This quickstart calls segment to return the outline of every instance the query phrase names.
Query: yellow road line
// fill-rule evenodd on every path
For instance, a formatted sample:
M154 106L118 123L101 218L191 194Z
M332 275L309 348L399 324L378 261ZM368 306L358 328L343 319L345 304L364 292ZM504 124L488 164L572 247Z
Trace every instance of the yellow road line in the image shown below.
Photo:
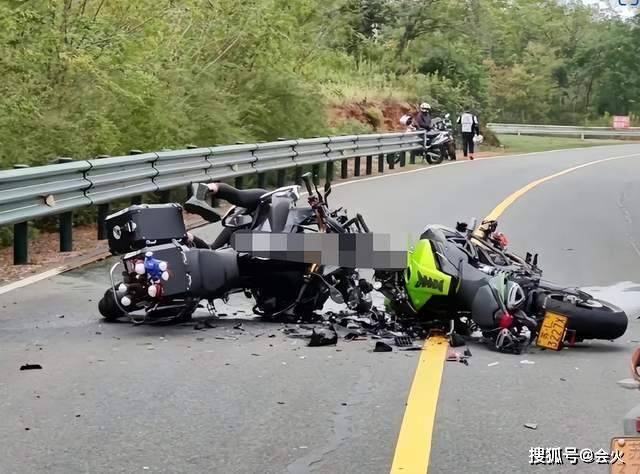
M428 470L433 432L440 387L448 346L447 340L440 336L433 336L426 341L415 373L397 443L393 463L391 469L392 474L404 473L417 474L425 474ZM640 158L640 154L631 154L611 157L582 164L534 181L513 193L492 210L485 220L496 219L511 205L530 190L545 182L555 178L586 167L601 163L635 156Z
M418 365L410 391L391 470L392 473L408 473L413 474L426 473L430 456L432 431L435 418L440 385L446 357L449 345L447 339L442 336L431 336L425 343L424 349L421 353Z
M580 169L597 164L601 163L640 155L636 153L636 154L623 155L611 157L599 160L592 161L581 165L575 166L554 174L541 178L530 183L516 191L509 196L493 209L489 215L485 217L485 220L495 220L511 205L518 199L532 189L545 182Z

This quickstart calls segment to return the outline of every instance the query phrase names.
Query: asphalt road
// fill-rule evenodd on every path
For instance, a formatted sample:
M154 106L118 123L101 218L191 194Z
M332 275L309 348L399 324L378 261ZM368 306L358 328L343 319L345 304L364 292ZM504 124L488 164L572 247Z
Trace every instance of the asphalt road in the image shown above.
M418 352L372 353L373 342L339 342L337 347L311 348L282 334L281 325L249 320L250 303L234 299L216 328L196 332L192 326L150 327L100 323L96 305L107 284L107 261L0 295L0 473L112 473L151 472L178 473L388 473L417 361ZM631 157L587 167L540 185L515 202L500 219L514 249L540 251L540 263L548 279L590 286L635 316L640 314L640 284L639 270L640 256L640 145L620 145L442 165L415 172L364 180L335 188L331 200L363 214L374 231L391 233L397 246L405 245L408 234L418 235L426 223L454 224L459 219L484 216L509 194L536 179L600 158L638 153ZM628 361L640 331L634 317L626 335L614 343L594 343L556 353L536 351L520 356L496 354L476 345L469 366L447 362L440 393L429 473L536 472L545 468L528 464L529 447L608 448L610 438L622 433L621 417L640 400L639 393L617 387L616 381L628 377ZM608 472L606 466L563 467L572 472ZM43 370L18 371L24 363L42 364ZM198 232L212 239L214 225ZM527 422L539 423L536 431L522 427ZM232 329L241 317L244 331ZM536 364L519 364L524 358Z

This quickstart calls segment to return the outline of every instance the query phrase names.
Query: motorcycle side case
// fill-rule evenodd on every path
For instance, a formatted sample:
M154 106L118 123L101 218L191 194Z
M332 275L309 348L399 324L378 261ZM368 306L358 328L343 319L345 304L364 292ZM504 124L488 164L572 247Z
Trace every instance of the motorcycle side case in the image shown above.
M174 203L169 204L150 204L134 205L108 216L105 220L105 224L108 234L108 241L110 252L114 255L119 255L144 248L150 245L156 245L170 243L174 239L182 242L186 241L187 234L182 214L182 207Z
M162 245L146 247L142 249L126 254L122 257L126 272L130 274L135 274L135 264L144 260L147 252L152 252L155 259L166 262L169 275L169 279L161 282L162 286L162 293L164 298L171 297L181 297L188 294L192 285L192 279L189 274L186 262L185 249L172 243Z

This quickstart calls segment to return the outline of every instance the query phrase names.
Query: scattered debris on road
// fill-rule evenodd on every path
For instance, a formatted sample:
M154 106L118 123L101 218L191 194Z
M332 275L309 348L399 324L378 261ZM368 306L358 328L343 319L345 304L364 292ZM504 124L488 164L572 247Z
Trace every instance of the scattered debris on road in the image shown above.
M493 363L489 363L488 366L489 367L491 367L499 365L499 362L491 362Z
M37 370L42 369L42 366L39 364L24 364L26 365L22 365L20 368L21 371L28 370Z
M525 365L533 365L536 363L533 361L527 360L525 359L520 361L520 364Z
M524 426L529 429L536 430L537 430L538 424L536 423L525 423Z
M314 328L312 332L308 346L313 347L323 346L336 345L338 340L338 334L332 326L328 328Z
M384 342L380 341L377 341L374 349L373 352L392 352L393 348L389 345Z

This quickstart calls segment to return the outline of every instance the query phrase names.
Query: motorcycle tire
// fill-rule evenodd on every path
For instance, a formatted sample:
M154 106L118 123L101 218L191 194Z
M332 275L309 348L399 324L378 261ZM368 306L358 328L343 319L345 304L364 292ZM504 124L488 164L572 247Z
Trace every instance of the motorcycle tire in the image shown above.
M442 153L438 154L437 157L435 157L428 153L425 153L426 159L428 163L432 165L436 165L442 163L444 159L444 157Z
M104 320L110 322L118 320L121 317L125 316L125 314L120 308L117 304L114 297L113 290L110 288L105 291L105 293L98 304L98 309Z
M599 300L590 300L599 304L592 306L579 302L575 304L569 301L564 301L560 299L549 297L546 301L546 310L565 315L569 318L567 329L575 331L576 341L580 341L589 339L613 340L620 337L625 333L628 323L628 318L626 313L621 309L609 303Z

